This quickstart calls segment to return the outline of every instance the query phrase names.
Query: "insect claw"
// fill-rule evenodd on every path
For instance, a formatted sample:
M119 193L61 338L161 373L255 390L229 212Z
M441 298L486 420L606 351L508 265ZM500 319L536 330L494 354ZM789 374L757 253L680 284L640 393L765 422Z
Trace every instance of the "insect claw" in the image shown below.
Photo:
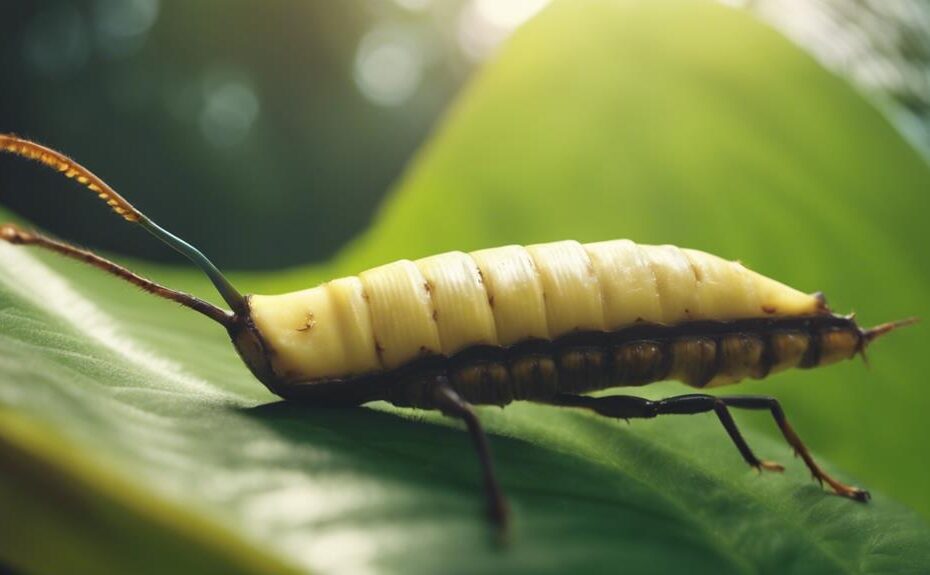
M764 470L768 471L781 473L785 470L784 466L776 462L767 460L760 460L756 470Z
M856 487L839 484L837 485L831 485L836 494L862 503L866 503L871 499L871 495L869 491Z
M869 491L863 489L857 488L852 488L851 494L848 494L849 497L855 500L863 503L867 502L871 499L871 495Z
M487 511L488 518L495 527L494 539L496 544L501 547L505 547L509 545L511 532L510 525L510 511L509 506L505 500L501 500L489 505Z

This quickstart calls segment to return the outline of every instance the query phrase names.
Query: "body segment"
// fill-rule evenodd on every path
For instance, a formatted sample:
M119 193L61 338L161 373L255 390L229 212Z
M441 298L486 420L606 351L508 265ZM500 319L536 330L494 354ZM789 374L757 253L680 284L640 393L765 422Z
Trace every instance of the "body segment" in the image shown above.
M275 296L250 296L249 308L257 331L270 354L272 371L283 384L305 389L321 382L385 376L384 385L419 366L450 360L451 382L480 378L491 403L542 396L561 390L588 390L620 385L637 385L671 377L696 386L725 384L791 366L802 358L770 358L775 348L759 322L746 333L747 320L831 317L820 296L805 294L734 263L699 251L667 246L645 246L621 240L583 245L573 241L489 249L471 253L451 252L414 261L402 260L299 292ZM735 333L710 337L700 327L742 321ZM809 333L784 331L769 337L809 337ZM482 399L468 392L468 400Z

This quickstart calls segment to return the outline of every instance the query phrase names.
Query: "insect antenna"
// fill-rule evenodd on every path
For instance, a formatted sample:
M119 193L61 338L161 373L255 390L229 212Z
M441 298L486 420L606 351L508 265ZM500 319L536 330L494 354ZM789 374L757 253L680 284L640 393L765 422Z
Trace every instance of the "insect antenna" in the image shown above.
M102 180L89 170L63 154L34 142L12 135L0 134L0 152L5 152L39 162L78 182L94 193L126 221L138 224L161 241L185 256L206 274L222 297L235 313L245 313L246 304L243 297L205 255L188 243L162 228L143 214ZM174 291L146 280L111 262L87 252L34 233L26 233L16 228L4 227L4 239L10 240L6 236L23 238L30 238L31 243L92 264L130 281L149 291L180 303L185 302L163 294ZM151 284L152 290L145 287L130 276ZM196 307L188 305L199 311L204 312Z
M149 293L184 305L228 327L235 321L233 314L214 305L189 294L168 288L138 275L124 267L89 251L58 241L34 231L26 231L11 223L0 225L0 239L15 245L26 245L40 247L94 266L133 284Z

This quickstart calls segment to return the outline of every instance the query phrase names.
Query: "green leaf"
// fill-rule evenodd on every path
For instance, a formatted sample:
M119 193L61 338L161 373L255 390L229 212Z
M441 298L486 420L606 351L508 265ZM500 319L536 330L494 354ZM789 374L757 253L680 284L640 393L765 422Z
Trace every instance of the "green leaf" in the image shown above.
M930 562L930 531L922 518L882 493L930 513L922 483L930 468L923 444L930 394L917 382L930 363L919 347L923 326L899 333L875 347L871 372L856 363L741 385L740 392L778 394L802 436L873 490L874 502L864 506L828 494L815 486L764 417L739 417L756 452L789 465L785 475L758 475L746 468L713 416L669 418L626 424L568 410L526 404L480 410L516 520L509 548L496 549L482 516L478 468L465 433L438 415L383 406L325 411L278 402L246 373L219 327L70 262L0 244L0 560L31 573L101 573L477 572L918 572ZM739 12L698 2L633 3L591 0L557 3L528 25L473 84L398 189L370 232L326 268L239 280L249 287L276 292L394 258L513 242L629 237L642 242L670 242L714 251L807 290L824 289L837 310L858 306L867 322L928 313L927 207L928 168L870 105L780 37ZM209 294L207 285L191 272L142 266L143 270L173 286ZM679 393L683 386L664 384L643 390L650 398Z

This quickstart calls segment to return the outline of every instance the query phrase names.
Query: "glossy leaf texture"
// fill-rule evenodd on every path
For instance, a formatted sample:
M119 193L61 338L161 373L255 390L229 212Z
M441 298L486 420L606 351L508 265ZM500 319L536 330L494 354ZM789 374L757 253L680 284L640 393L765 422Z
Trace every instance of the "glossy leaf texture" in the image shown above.
M919 350L925 327L904 331L875 346L871 371L856 363L747 384L739 392L777 394L808 444L874 491L874 502L863 506L828 494L815 485L764 416L738 416L756 453L789 465L785 475L759 475L747 468L712 415L623 423L567 410L524 404L480 410L516 520L507 548L496 547L483 517L477 464L464 431L437 415L388 407L324 410L278 402L247 374L219 327L78 265L0 244L0 560L29 573L184 572L196 573L675 572L741 573L918 572L930 562L930 530L918 511L930 513L922 485L930 464L923 456L930 394L920 382L930 362ZM646 243L676 243L729 256L805 290L824 289L836 310L859 309L866 323L929 312L926 226L928 168L869 104L778 35L741 13L709 3L584 0L554 4L523 30L471 85L411 168L370 231L327 267L238 280L247 291L293 289L389 260L448 250L570 238L586 241L627 237ZM142 266L142 270L172 285L207 295L209 287L192 272ZM651 398L682 392L682 385L665 384L641 390ZM114 234L136 231L114 222Z

